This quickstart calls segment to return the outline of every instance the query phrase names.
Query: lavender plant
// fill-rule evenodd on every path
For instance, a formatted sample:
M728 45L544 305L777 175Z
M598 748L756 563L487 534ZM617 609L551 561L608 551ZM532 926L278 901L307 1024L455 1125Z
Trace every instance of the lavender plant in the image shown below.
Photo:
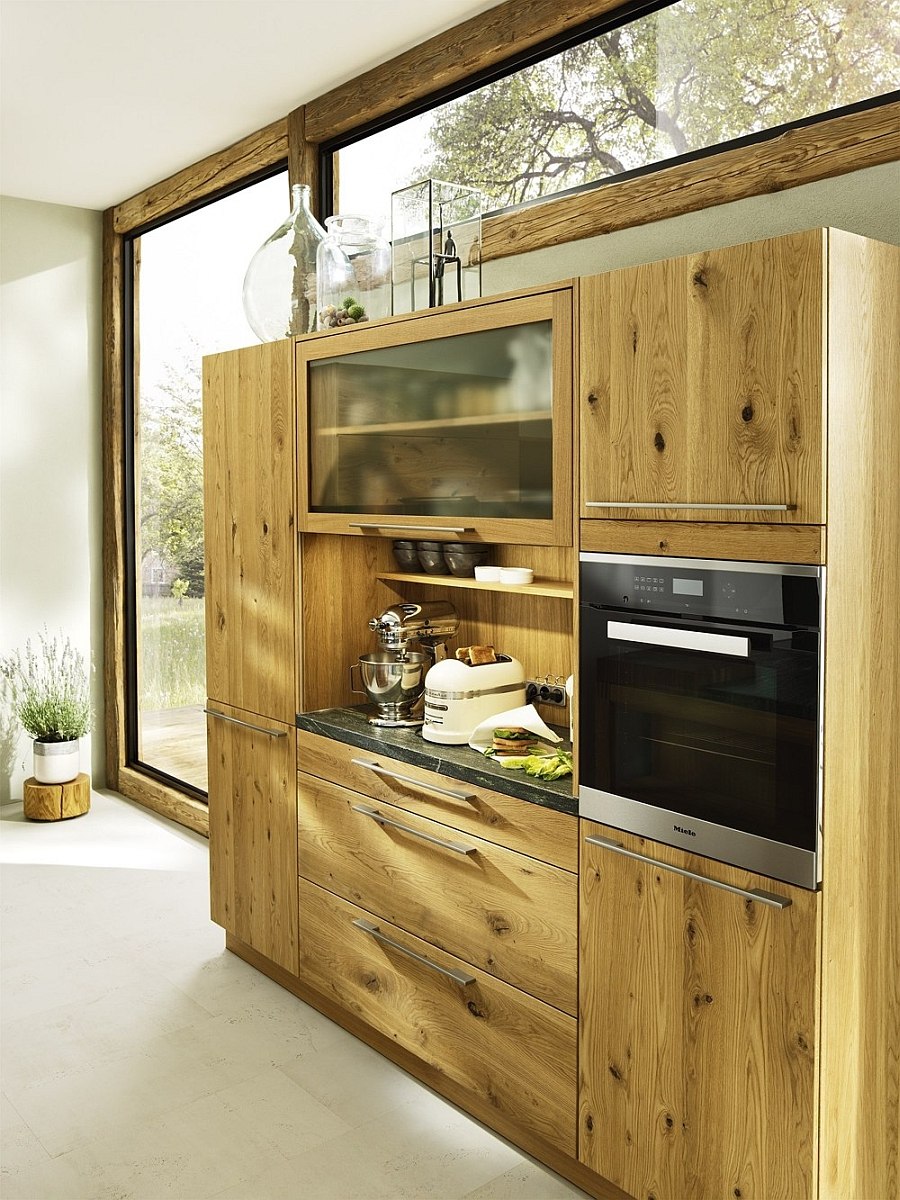
M50 742L76 740L89 731L91 724L89 681L84 659L68 638L49 637L46 628L38 637L37 649L27 640L24 652L18 650L0 659L0 669L11 708L28 734L37 741Z

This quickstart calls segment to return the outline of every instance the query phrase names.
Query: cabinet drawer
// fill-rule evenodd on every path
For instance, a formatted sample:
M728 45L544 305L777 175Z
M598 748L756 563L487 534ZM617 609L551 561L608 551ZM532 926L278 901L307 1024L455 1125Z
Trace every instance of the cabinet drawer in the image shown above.
M567 1012L576 1013L577 971L577 877L560 869L324 781L301 774L299 789L299 875L335 892L448 951Z
M577 818L478 786L454 780L434 772L302 730L298 732L298 767L303 771L440 822L577 873L578 853Z
M300 974L306 982L468 1090L477 1098L568 1155L575 1155L576 1053L576 1020L393 926L301 879L300 884ZM457 972L456 980L442 971Z

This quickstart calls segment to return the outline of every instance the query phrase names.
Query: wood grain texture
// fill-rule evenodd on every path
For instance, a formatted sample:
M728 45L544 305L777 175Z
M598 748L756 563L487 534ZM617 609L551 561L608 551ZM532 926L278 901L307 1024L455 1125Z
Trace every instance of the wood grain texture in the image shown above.
M439 1068L372 1026L369 1022L339 1001L335 995L313 987L306 979L291 975L231 934L225 934L226 948L409 1073L532 1156L574 1183L597 1200L634 1200L621 1190L583 1166L568 1153L553 1146L517 1121L514 1116L500 1110L487 1099L475 1094L466 1082L458 1082Z
M296 714L296 657L294 640L296 531L294 515L294 453L293 358L291 341L285 340L204 358L203 390L204 464L204 518L206 557L206 641L207 691L210 699L291 724Z
M321 221L319 146L307 140L305 106L300 106L288 114L287 123L288 172L290 184L307 184L310 188L310 209L314 216Z
M764 195L900 159L900 104L896 102L779 134L764 142L721 152L696 161L661 168L650 174L607 184L593 191L552 199L534 207L487 217L483 223L483 262L651 223L752 196Z
M118 788L119 771L125 761L126 734L125 673L125 509L123 395L123 322L122 299L123 275L123 238L114 231L114 210L107 210L103 217L102 323L103 329L102 361L103 383L102 411L104 435L102 441L103 501L103 561L102 582L103 604L104 716L106 787Z
M897 423L900 398L900 250L831 229L829 243L830 302L829 307L829 574L826 594L825 655L823 938L821 1193L823 1200L900 1195L900 1059L900 920L897 901L897 872L900 861L900 809L896 796L900 762L900 642L897 620L900 585L900 430Z
M42 784L32 777L25 780L23 786L23 813L28 820L53 821L71 818L87 813L90 808L90 780L87 774L79 773L73 780L60 784Z
M405 931L302 880L300 884L301 976L319 991L331 996L375 1028L461 1084L472 1094L512 1117L518 1124L572 1155L575 1149L576 1020L491 977ZM377 925L378 929L404 947L443 967L464 972L475 980L464 987L378 940L352 923L359 918Z
M824 520L823 416L824 386L824 230L812 231L625 269L582 281L582 308L598 315L581 341L581 514L583 518L618 516L754 522L820 525ZM789 512L666 510L664 503L791 504ZM658 509L611 510L588 507L588 502L661 502Z
M181 791L158 782L137 769L127 765L120 768L117 789L122 795L171 820L204 836L209 835L209 812L207 803L186 795Z
M299 516L301 529L312 532L366 534L352 523L371 523L371 533L383 528L385 534L401 536L391 524L464 528L468 537L534 544L571 545L572 397L573 359L571 288L558 288L505 298L500 302L477 302L408 317L368 323L337 336L311 335L297 341ZM411 517L365 512L365 499L357 501L358 511L312 512L313 507L324 507L311 481L340 468L349 479L359 479L364 462L379 453L395 460L409 448L401 432L337 438L323 433L309 441L316 429L337 427L337 383L327 371L316 394L310 392L310 366L335 357L420 344L457 336L462 355L465 335L539 321L553 322L552 381L552 519L485 517L436 518L426 514ZM491 431L473 426L476 436L470 440L469 454L477 459L460 464L460 478L476 477L490 465L516 450L502 426L493 432L497 443L485 446ZM459 453L463 440L449 439L436 430L433 442L426 439L403 461L421 461L421 481L413 474L410 486L419 486L427 496L436 467L450 453ZM502 472L496 487L503 493ZM315 422L311 418L311 406L315 406Z
M228 706L210 703L212 709L260 728L256 729L208 716L209 783L210 890L212 919L288 971L297 972L297 846L296 751L293 730Z
M470 834L572 872L578 870L578 822L574 817L472 784L461 782L405 762L360 750L356 747L298 729L297 736L298 770L446 825L459 833ZM374 764L418 782L399 781L355 764L353 759ZM431 790L433 786L465 792L470 799L462 801Z
M301 775L299 786L299 873L305 878L328 889L561 1010L575 1014L577 998L577 881L574 875L476 837L311 776ZM388 820L402 824L402 830L354 810L359 804L372 808ZM433 844L428 836L472 848L468 855Z
M307 103L306 137L322 143L472 76L513 56L618 8L622 0L568 0L563 6L550 0L509 0L441 33Z
M791 906L779 911L582 841L580 909L581 939L579 1154L582 1161L636 1197L682 1200L686 1197L740 1197L744 1200L799 1200L816 1195L817 994L819 943L818 893L782 884L584 821L582 834L604 836L653 858L735 886L775 891L790 898Z
M581 521L580 544L583 551L750 561L820 564L825 562L825 526L730 524L672 521L623 521L594 519Z
M152 221L227 189L257 172L288 159L287 118L281 118L262 129L180 171L124 201L111 210L114 232L121 234L128 233Z

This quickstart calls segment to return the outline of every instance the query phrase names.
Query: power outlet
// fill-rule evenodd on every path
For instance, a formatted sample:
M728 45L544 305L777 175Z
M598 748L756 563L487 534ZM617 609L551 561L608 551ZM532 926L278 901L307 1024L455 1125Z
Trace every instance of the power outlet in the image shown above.
M567 707L567 697L563 686L549 683L543 681L527 680L526 685L526 703L530 704L537 703L562 707Z

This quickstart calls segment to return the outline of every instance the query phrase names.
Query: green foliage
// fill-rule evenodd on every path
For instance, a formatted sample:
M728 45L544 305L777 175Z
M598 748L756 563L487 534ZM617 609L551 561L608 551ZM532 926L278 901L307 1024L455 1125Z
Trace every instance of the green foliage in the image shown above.
M154 552L166 563L171 564L196 596L204 594L204 556L201 353L195 345L180 363L167 365L165 381L153 393L141 395L140 416L140 517L139 540L141 559Z
M141 600L140 616L142 660L139 676L139 706L141 711L156 711L201 704L205 701L205 634L204 603L202 599L189 597L180 602L172 597L146 597Z
M681 0L673 5L521 71L436 110L427 157L415 173L479 186L499 206L511 205L789 122L802 116L823 112L897 88L900 11L892 0Z
M171 593L179 602L183 600L189 590L190 586L189 581L177 577L171 584Z
M87 733L91 726L89 680L83 657L72 645L69 639L50 638L46 630L39 635L37 651L28 639L24 653L17 650L0 660L0 668L12 708L24 729L32 738L48 742L75 740Z

